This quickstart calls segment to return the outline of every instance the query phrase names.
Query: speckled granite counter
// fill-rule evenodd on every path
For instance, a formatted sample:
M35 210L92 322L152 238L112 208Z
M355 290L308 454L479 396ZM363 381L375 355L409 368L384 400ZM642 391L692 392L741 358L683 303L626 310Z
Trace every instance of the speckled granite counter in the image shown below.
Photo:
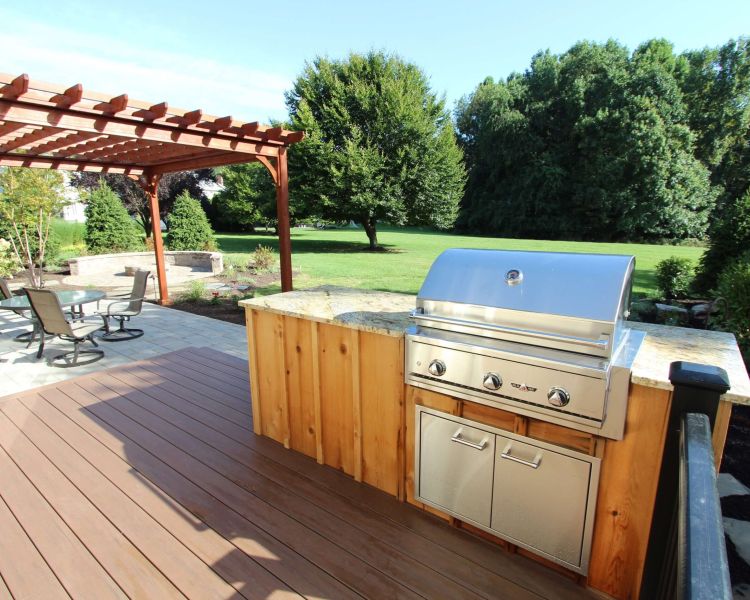
M409 312L415 308L415 296L387 292L327 286L321 286L313 289L289 292L240 301L240 306L257 308L280 314L326 323L341 325L357 329L394 336L402 336L410 323Z
M258 308L272 312L394 336L401 336L410 323L409 313L415 306L415 297L411 295L327 286L267 296L241 301L239 305ZM671 362L680 360L720 366L729 374L731 389L722 399L735 403L750 404L750 382L733 335L728 333L628 322L629 327L646 333L646 337L633 363L632 383L663 389L672 389L668 376Z
M724 400L740 404L750 404L750 381L734 337L729 333L641 323L627 322L628 327L647 333L645 339L634 361L631 379L633 383L656 388L672 390L668 375L671 362L685 361L718 366L726 370L729 376L731 387L728 393L723 396Z

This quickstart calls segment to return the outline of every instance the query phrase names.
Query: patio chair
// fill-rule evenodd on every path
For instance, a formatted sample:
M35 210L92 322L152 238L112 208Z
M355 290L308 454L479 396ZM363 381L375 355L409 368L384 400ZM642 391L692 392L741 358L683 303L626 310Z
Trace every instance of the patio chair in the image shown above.
M103 358L104 354L103 350L81 350L80 345L86 341L90 341L94 346L98 346L93 337L94 332L102 328L99 322L94 323L82 321L71 322L66 319L65 314L59 300L53 291L45 289L23 288L44 333L56 336L63 340L74 342L74 350L54 356L48 359L48 364L64 368L90 364ZM42 335L39 349L37 353L37 358L41 358L44 348L44 336ZM83 361L78 361L81 354L92 355L90 359Z
M32 331L26 331L19 334L14 338L16 341L23 342L27 342L27 348L31 346L35 339L38 332L38 323L30 310L26 309L13 309L12 312L21 317L28 320L33 326ZM0 277L0 300L13 298L13 296L6 279Z
M124 295L123 299L112 302L105 311L97 312L103 319L105 324L105 332L100 336L101 340L110 342L130 340L140 337L145 333L142 329L130 328L125 327L125 323L130 321L131 317L139 315L142 309L142 305L146 295L146 290L150 271L144 270L137 270L134 275L133 287L129 295ZM119 328L115 330L110 329L110 318L119 322Z

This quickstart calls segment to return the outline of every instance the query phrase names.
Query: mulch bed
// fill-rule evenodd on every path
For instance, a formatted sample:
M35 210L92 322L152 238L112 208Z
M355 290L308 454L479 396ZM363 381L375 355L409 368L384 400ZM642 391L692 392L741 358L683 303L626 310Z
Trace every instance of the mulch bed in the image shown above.
M241 325L245 325L245 318L244 309L238 306L236 298L220 298L215 301L199 300L201 301L183 301L175 302L170 308L225 321Z

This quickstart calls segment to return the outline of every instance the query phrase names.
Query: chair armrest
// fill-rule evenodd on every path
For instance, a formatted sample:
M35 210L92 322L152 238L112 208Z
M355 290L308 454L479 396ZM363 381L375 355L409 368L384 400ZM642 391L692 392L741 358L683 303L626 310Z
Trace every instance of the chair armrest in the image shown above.
M145 300L145 298L131 298L129 297L125 300L120 300L110 303L107 307L106 311L99 311L98 314L105 315L109 316L117 313L126 308L132 302L136 302Z

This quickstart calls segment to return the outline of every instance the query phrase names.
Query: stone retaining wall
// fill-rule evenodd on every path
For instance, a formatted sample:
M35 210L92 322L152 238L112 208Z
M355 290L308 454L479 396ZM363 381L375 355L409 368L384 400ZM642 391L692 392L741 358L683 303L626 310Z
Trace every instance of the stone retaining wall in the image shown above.
M72 276L106 272L107 273L119 273L124 272L126 267L138 267L156 272L155 256L153 252L129 252L131 253L107 254L86 256L69 259L68 262ZM167 268L171 265L193 267L197 270L205 271L217 274L223 272L223 254L216 252L190 251L165 251L164 255Z

